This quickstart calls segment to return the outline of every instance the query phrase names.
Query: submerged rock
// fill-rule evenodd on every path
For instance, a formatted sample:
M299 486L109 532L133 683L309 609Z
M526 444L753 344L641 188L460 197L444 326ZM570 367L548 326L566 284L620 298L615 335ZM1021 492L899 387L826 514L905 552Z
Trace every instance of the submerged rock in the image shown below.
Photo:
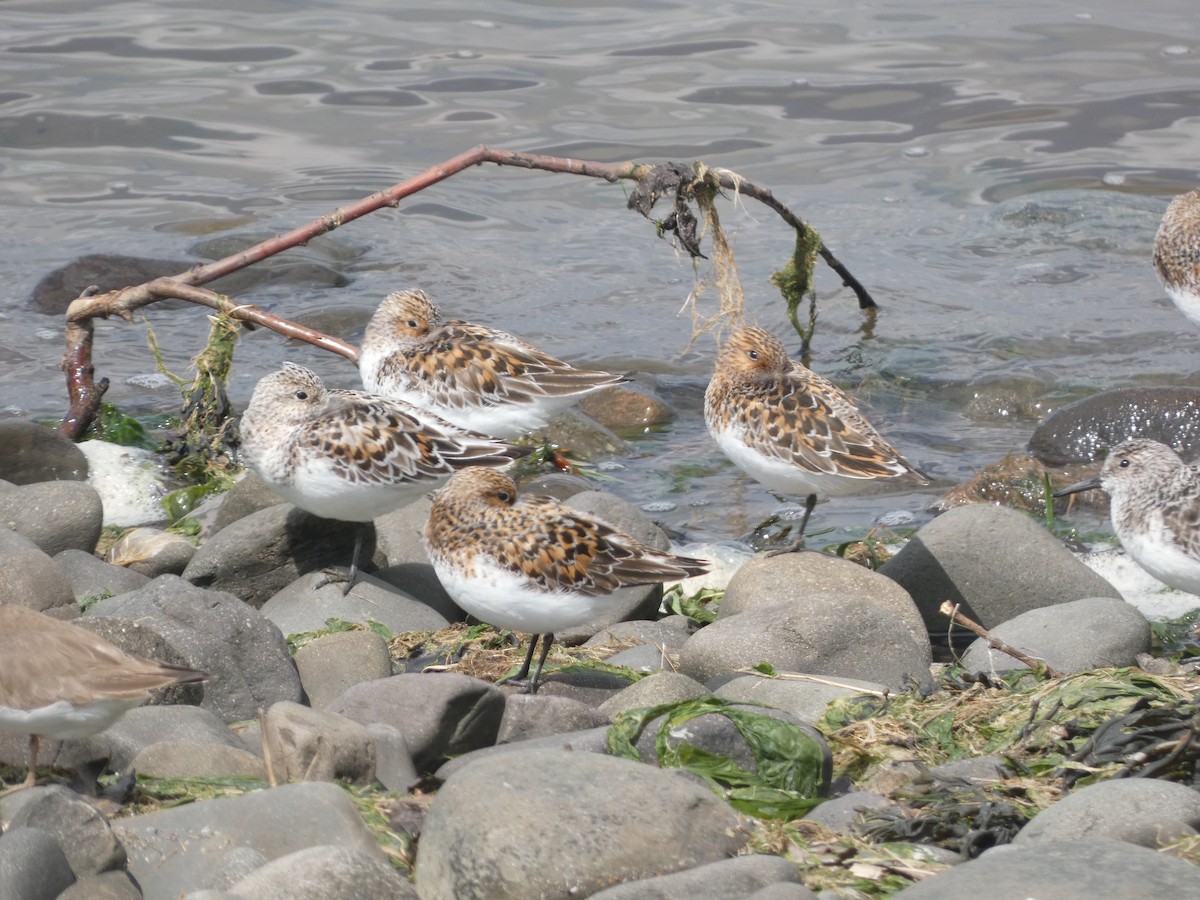
M1045 419L1035 430L1028 445L1031 453L1045 464L1053 466L1096 461L1108 449L1134 437L1153 439L1174 448L1188 461L1200 454L1200 389L1188 387L1135 387L1106 391L1061 407Z

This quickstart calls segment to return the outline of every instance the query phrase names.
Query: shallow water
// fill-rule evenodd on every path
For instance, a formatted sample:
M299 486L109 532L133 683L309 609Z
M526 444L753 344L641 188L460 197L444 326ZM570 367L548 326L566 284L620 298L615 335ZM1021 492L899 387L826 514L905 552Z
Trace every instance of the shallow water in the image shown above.
M96 2L4 2L0 46L0 183L9 224L0 251L0 415L53 418L65 412L61 316L38 311L29 300L42 276L81 255L100 253L191 261L231 252L417 173L477 144L606 161L704 160L763 185L821 231L829 245L882 306L872 323L828 269L818 271L819 321L810 365L856 392L884 433L937 481L932 487L845 497L820 506L813 525L833 528L923 518L930 499L991 461L1021 448L1044 413L1095 390L1129 383L1198 385L1200 336L1163 294L1148 259L1158 219L1170 196L1195 185L1200 116L1200 23L1189 5L1167 0L1131 5L1108 0L1086 4L888 2L851 5L736 0L720 4L509 2ZM288 263L238 298L335 329L352 341L381 294L403 286L422 286L451 314L509 329L576 363L650 371L681 417L671 428L642 440L612 486L683 536L699 540L738 537L780 503L727 464L705 436L699 406L715 348L709 335L689 347L690 319L678 312L693 288L693 269L625 205L627 187L584 178L490 167L469 171L288 254ZM752 318L786 335L783 305L767 279L790 253L790 234L768 209L751 202L721 204ZM140 322L100 322L94 347L98 373L114 382L106 399L141 413L175 408L175 392L155 372ZM243 403L256 379L285 357L309 362L339 385L356 381L349 364L259 330L245 339L232 392ZM207 332L203 310L147 311L171 367L182 372Z

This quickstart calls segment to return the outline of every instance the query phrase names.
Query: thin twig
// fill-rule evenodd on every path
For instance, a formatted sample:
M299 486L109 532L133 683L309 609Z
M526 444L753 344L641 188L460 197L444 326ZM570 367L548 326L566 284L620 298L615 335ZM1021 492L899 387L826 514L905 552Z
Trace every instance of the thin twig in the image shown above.
M66 349L62 365L66 375L70 407L58 432L74 440L81 437L95 416L108 383L107 378L95 383L92 350L95 319L116 315L132 322L132 311L170 296L225 310L234 318L260 324L287 336L301 339L356 361L358 350L338 339L305 328L251 306L242 306L210 291L198 291L199 286L307 242L371 212L397 206L401 199L482 163L599 178L611 182L643 179L655 167L637 162L604 163L526 153L479 145L419 174L316 219L300 227L219 260L194 267L183 273L98 295L94 286L86 288L67 310L65 327ZM803 234L809 227L769 191L725 169L709 169L722 188L753 198L775 211L789 226ZM862 309L876 306L868 292L823 245L818 253L855 293Z
M1049 677L1060 678L1064 676L1044 661L1031 657L999 639L992 636L988 631L958 610L958 605L947 600L940 605L939 611L953 622L966 628L985 640L991 648L998 650L1018 660L1033 670L1043 670Z

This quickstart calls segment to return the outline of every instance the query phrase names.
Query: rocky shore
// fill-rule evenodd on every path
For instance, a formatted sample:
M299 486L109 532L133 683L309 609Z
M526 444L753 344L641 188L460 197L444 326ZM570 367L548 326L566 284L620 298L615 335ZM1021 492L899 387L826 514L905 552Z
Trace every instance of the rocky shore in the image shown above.
M555 652L543 685L536 697L491 683L519 661L520 650L464 620L435 579L419 540L428 500L378 519L366 535L372 571L342 597L340 585L317 586L324 568L347 563L358 525L316 519L285 504L250 477L203 510L198 541L150 527L127 534L101 558L103 504L77 448L34 425L8 424L4 446L19 448L0 467L0 602L18 602L89 628L132 653L209 672L213 677L134 710L105 733L44 747L41 786L0 798L0 898L229 898L776 898L900 896L906 898L1121 898L1200 895L1200 802L1190 738L1197 676L1153 655L1149 621L1037 520L998 506L952 508L923 527L877 571L816 551L742 559L722 546L687 548L719 560L720 606L662 615L660 587L629 590L619 598L623 622L559 636L578 648ZM567 478L550 478L541 486L649 541L667 538L633 506ZM951 665L944 644L944 600L1060 676L1051 679L977 639ZM26 741L0 737L9 783L23 771Z

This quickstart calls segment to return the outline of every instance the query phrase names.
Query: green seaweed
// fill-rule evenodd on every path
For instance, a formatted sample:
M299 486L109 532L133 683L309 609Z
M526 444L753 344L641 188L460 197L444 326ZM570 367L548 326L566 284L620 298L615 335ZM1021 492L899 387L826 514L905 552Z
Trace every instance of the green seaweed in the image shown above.
M633 760L641 759L634 744L644 729L661 716L655 743L658 760L662 766L683 768L705 780L736 809L753 816L776 819L798 818L820 802L825 776L825 753L821 743L796 725L710 696L703 698L618 713L608 733L608 749L611 754ZM690 719L709 714L723 715L732 721L750 748L756 771L747 771L729 757L700 748L683 740L672 743L668 738Z

